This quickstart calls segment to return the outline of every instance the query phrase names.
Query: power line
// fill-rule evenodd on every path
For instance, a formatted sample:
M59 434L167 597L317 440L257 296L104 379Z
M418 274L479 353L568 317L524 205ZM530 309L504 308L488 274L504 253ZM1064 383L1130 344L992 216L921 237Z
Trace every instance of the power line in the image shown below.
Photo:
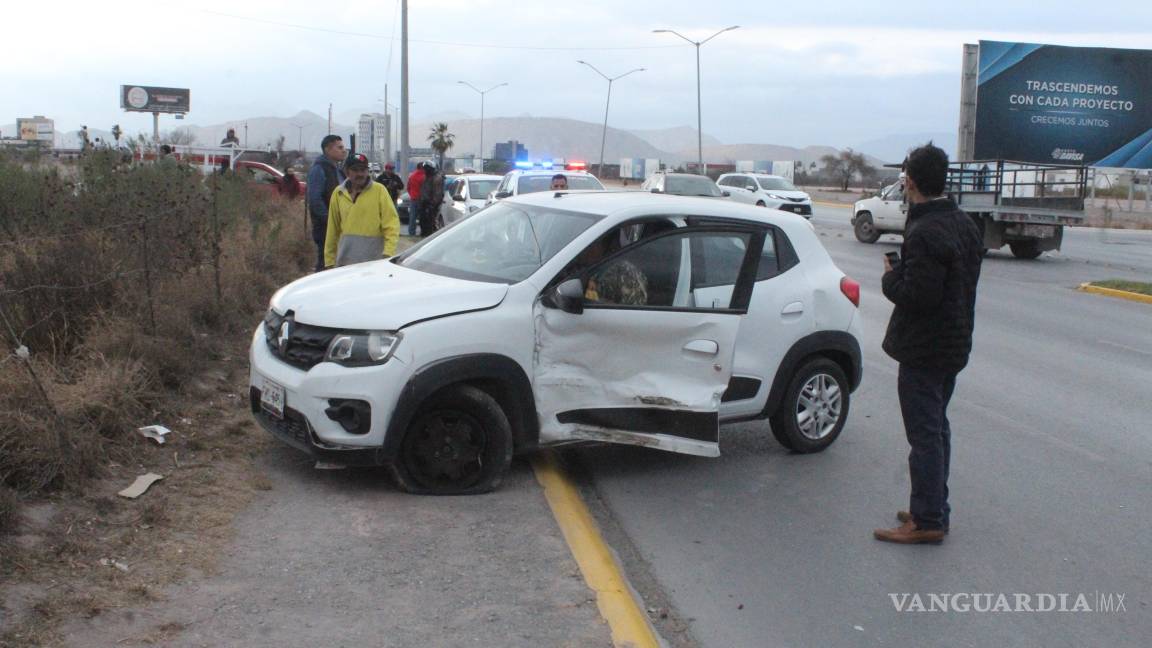
M409 42L444 46L485 49L524 50L535 51L621 51L678 48L686 47L686 45L665 45L618 47L577 47L541 46L468 43L409 38ZM202 12L223 17L289 28L381 40L396 41L395 35L385 36L377 34L341 30L290 23L227 13L204 9Z

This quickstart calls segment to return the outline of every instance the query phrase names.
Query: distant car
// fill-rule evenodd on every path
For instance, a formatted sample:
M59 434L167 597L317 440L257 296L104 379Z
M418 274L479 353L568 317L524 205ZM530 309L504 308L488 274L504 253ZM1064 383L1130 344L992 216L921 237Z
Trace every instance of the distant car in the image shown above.
M905 230L906 214L904 207L904 186L902 181L888 186L881 190L879 195L859 201L854 204L853 215L851 220L856 238L864 243L875 243L883 233L901 233Z
M812 204L810 196L797 188L788 180L780 176L757 173L730 173L721 175L717 182L721 189L731 193L731 198L738 202L787 211L811 218L812 212Z
M660 193L683 196L725 198L730 196L730 192L722 191L715 182L706 176L683 173L656 172L641 184L641 190L653 193Z
M235 163L234 171L237 175L256 186L259 190L275 196L290 199L303 199L306 193L306 183L298 178L292 173L286 174L274 167L265 163L245 160L240 160Z
M488 194L493 193L503 177L497 175L477 174L467 174L461 176L457 176L449 193L450 199L445 202L446 207L441 213L445 225L451 225L462 220L484 207Z
M552 177L557 174L565 175L568 182L568 190L581 190L604 191L604 186L596 177L579 168L543 168L538 167L516 169L505 174L500 183L487 199L487 205L510 197L550 190Z

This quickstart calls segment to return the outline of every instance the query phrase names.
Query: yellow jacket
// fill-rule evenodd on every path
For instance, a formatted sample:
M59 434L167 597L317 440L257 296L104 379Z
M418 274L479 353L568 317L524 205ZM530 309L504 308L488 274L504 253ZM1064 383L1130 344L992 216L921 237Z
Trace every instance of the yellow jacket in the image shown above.
M346 180L333 192L330 202L325 243L325 267L341 266L383 258L395 254L400 231L400 223L393 201L383 185L370 180L369 186L359 193L354 203Z

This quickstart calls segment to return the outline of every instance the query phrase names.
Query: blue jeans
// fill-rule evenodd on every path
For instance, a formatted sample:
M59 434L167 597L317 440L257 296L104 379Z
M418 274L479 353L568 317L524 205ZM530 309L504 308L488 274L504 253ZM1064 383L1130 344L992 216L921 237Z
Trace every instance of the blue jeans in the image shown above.
M312 226L312 237L317 249L317 260L315 268L316 273L325 269L324 251L327 228L326 219L324 223L315 222L319 219L314 219Z
M423 209L423 201L417 200L411 200L408 205L408 234L414 236L416 235L418 222Z
M948 482L950 463L950 426L947 416L947 408L953 393L958 372L942 370L916 368L900 364L898 378L898 394L908 442L911 448L908 459L911 487L909 510L920 529L947 529L950 524L950 512Z

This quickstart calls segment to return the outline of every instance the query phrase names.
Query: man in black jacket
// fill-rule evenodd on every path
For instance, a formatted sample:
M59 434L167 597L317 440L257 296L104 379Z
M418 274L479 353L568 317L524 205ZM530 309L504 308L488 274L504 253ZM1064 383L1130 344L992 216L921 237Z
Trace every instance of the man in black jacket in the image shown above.
M404 190L405 186L404 180L395 172L395 168L393 162L387 162L381 174L376 178L376 182L380 183L386 188L394 203L398 199L400 192Z
M911 152L906 162L906 193L910 206L900 260L893 264L886 259L882 282L884 295L895 305L883 344L884 350L899 363L898 394L910 449L909 464L911 491L909 510L896 513L901 527L875 530L874 535L878 540L908 544L941 542L949 529L948 479L950 458L950 427L946 412L958 374L967 364L972 345L975 299L981 264L982 237L973 220L950 199L944 196L948 166L947 154L930 143Z

